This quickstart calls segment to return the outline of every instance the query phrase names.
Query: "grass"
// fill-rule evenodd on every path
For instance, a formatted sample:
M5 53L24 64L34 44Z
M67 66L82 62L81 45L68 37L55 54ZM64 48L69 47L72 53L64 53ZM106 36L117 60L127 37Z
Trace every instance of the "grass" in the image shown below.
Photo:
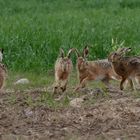
M42 0L39 1L35 0L11 0L0 0L0 46L5 49L4 56L4 62L7 66L10 71L18 72L27 72L44 73L49 70L53 68L54 63L59 53L59 48L62 47L67 51L69 48L74 47L78 48L80 50L86 43L91 44L95 47L90 50L90 54L89 59L106 58L109 52L113 50L111 46L111 38L118 38L119 41L125 40L125 45L133 47L133 54L138 55L140 54L139 48L140 40L139 41L140 31L139 27L140 23L140 19L139 15L140 11L140 7L139 0L99 0L57 0L53 1L47 0L46 1ZM73 61L75 64L75 57L76 56L72 55Z
M13 88L23 90L21 89L38 88L42 88L49 85L51 86L52 85L54 81L54 77L53 74L44 73L43 75L43 73L39 74L33 73L29 72L31 73L26 72L22 73L13 72L9 72L7 77L6 84L8 88ZM23 78L27 78L29 80L29 84L25 85L27 84L23 85L14 85L14 83L18 80Z

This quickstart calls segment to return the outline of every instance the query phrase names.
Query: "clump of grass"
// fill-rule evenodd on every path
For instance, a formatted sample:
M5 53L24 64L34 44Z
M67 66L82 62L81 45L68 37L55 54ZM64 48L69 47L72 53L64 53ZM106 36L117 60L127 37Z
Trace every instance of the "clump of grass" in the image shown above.
M12 95L8 96L8 102L11 104L15 104L17 100L17 98L15 94L10 94Z
M68 106L69 104L69 98L66 96L65 96L60 100L57 101L52 94L53 93L41 93L43 94L39 94L38 97L34 98L30 95L27 95L25 98L25 102L28 106L33 107L40 106L44 106L54 109L63 108Z

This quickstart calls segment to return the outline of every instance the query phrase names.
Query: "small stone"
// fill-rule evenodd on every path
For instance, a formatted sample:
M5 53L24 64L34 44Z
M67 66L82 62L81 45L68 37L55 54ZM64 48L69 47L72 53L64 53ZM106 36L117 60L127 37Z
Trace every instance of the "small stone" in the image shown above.
M83 104L84 99L82 98L76 98L70 101L70 106L75 107L81 107L82 102Z
M27 117L31 117L33 115L33 111L30 109L28 108L24 110L25 114Z
M14 84L14 85L23 84L29 84L29 80L25 78L24 78L17 80Z

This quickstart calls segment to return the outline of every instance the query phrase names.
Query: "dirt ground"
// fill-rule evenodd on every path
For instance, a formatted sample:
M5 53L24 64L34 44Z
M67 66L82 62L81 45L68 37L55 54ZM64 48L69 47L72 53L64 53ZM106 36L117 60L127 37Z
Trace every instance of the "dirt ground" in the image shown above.
M11 97L11 93L9 92L0 94L0 140L49 140L47 139L54 140L100 140L140 140L140 99L132 95L133 93L122 92L116 89L109 89L107 94L105 98L100 96L94 92L89 94L85 92L85 96L83 92L78 94L84 95L84 100L80 107L72 107L70 106L58 108L52 108L45 105L35 106L30 106L25 102L25 98L24 94L20 91L16 91L15 96L16 98ZM30 95L34 100L41 94L45 94L41 91L37 90L30 91L29 89L26 94ZM96 100L95 102L90 104L92 98Z

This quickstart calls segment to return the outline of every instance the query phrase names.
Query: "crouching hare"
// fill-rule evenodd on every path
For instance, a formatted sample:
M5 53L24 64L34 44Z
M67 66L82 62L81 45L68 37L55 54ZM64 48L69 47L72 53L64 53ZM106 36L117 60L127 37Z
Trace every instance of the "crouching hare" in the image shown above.
M75 50L74 49L70 49L65 57L64 51L61 47L60 51L60 55L58 59L56 60L55 67L55 83L53 91L53 93L57 93L64 92L66 89L69 76L73 68L73 66L72 62L70 58L71 53Z
M127 57L123 55L131 50L131 48L119 48L117 51L113 52L109 55L108 60L111 62L114 69L116 73L120 76L121 76L122 79L120 83L120 89L123 90L124 88L124 86L123 85L126 80L129 80L130 82L130 83L132 90L136 88L135 87L133 82L134 78L140 85L140 57L135 56L131 57Z
M77 69L78 73L79 85L75 88L75 92L76 91L81 88L84 88L87 82L87 81L96 80L100 80L108 86L109 85L109 81L113 79L120 80L120 77L116 74L112 68L111 64L107 59L101 60L91 61L87 61L86 58L89 52L89 49L87 45L83 50L83 52L81 56L77 49L75 49L77 56Z

